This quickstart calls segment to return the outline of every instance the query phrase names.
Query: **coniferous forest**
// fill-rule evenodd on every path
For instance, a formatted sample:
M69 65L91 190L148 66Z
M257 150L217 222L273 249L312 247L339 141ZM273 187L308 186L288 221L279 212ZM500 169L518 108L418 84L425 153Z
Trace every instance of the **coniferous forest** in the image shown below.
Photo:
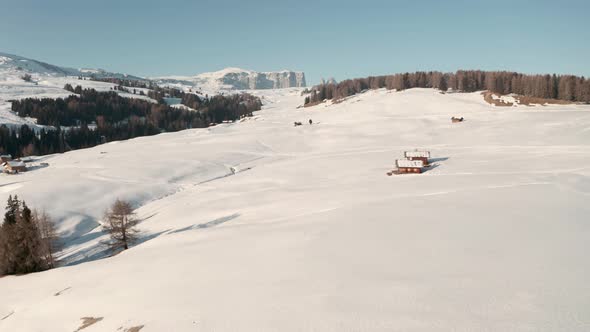
M225 121L233 121L249 115L261 108L260 98L247 94L221 95L203 98L193 94L188 94L176 89L158 89L149 92L159 103L133 98L120 97L115 91L99 92L93 89L82 89L79 85L75 88L69 86L65 88L79 94L63 98L46 98L42 99L30 98L12 101L12 110L21 117L37 118L37 124L49 127L35 130L26 125L15 127L0 126L0 152L10 154L14 157L49 154L90 147L106 142L181 130L192 128L202 128ZM164 102L163 96L172 96L181 98L183 103L194 110L171 107Z
M9 196L3 220L0 224L0 276L7 274L23 274L41 271L55 267L56 263L55 253L61 249L61 242L54 224L48 214L43 211L31 210L24 201L19 200L17 196Z
M327 100L336 100L356 94L369 89L386 88L390 90L403 90L411 88L435 88L444 91L450 89L461 92L471 92L487 90L500 94L515 94L539 98L556 99L574 102L590 103L590 80L583 77L568 75L530 75L512 72L468 70L468 71L461 70L454 73L445 73L433 71L408 73L352 79L343 81L336 84L322 84L313 88L310 95L305 98L305 104L309 106Z

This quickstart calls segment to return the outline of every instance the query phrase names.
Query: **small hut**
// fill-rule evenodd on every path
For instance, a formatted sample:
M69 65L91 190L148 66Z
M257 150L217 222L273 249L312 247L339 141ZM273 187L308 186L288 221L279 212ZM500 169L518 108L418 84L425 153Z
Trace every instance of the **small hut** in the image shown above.
M27 170L26 165L23 161L19 160L12 160L4 163L4 170L6 173L15 174L21 172L26 172Z
M0 155L0 164L2 164L8 161L11 161L12 160L12 156L9 154L5 154L7 155Z
M422 160L414 160L402 159L398 159L397 161L396 159L397 172L395 173L400 174L415 173L419 174L422 173L422 169L424 166L424 164Z
M430 151L419 151L415 150L417 151L406 151L404 155L408 160L412 161L416 160L420 160L422 161L424 166L429 166Z

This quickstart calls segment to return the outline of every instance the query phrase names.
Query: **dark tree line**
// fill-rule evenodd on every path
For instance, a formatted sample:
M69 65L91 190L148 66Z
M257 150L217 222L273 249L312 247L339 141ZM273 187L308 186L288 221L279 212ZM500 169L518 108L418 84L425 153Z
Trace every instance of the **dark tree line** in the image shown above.
M22 117L26 116L36 118L38 124L53 126L35 131L26 125L14 128L0 126L0 152L9 153L15 157L59 153L71 150L90 147L109 141L122 140L142 136L153 135L163 132L170 132L193 128L204 128L213 123L220 123L226 120L232 121L251 114L261 108L260 98L247 94L239 94L206 98L200 98L193 94L186 94L177 90L172 93L177 95L195 111L171 107L163 103L156 104L140 99L124 98L113 92L98 92L92 89L83 89L78 85L74 90L79 96L54 99L48 98L40 99L28 98L12 102L12 110Z
M97 81L111 83L115 84L119 86L135 88L153 89L157 86L154 82L145 80L133 80L129 79L111 78L101 78L91 77L90 79L93 81Z
M513 72L504 72L468 71L460 70L455 73L443 73L434 71L397 74L384 76L376 76L346 80L336 84L322 84L313 88L310 95L305 98L305 104L314 104L324 100L341 99L361 92L370 89L386 88L390 90L403 90L411 88L435 88L444 91L451 89L462 92L471 92L483 90L488 90L501 94L516 94L533 97L564 100L568 101L590 103L590 80L583 77L568 75L529 75Z
M0 275L7 274L21 274L41 271L55 267L55 254L60 248L60 242L54 224L45 212L32 211L24 201L20 201L16 195L14 198L10 196L7 204L3 222L0 227Z
M12 101L12 110L21 117L32 117L37 119L37 123L41 125L60 126L74 126L83 123L89 124L95 121L99 115L106 121L110 123L116 123L133 116L145 117L150 111L153 104L143 100L122 97L114 92L98 92L93 89L82 89L79 85L72 91L80 95L78 96L70 96L66 98L44 98L42 99L30 98Z

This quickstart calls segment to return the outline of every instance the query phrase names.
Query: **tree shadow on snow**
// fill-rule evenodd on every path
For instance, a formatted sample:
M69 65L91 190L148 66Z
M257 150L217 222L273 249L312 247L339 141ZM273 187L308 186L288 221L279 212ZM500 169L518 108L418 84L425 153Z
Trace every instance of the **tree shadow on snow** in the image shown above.
M234 213L234 214L219 218L216 219L205 223L198 224L194 224L190 226L175 230L168 233L168 234L172 234L179 233L192 230L199 229L209 228L220 225L227 222L239 217L241 215L238 213Z
M107 246L100 242L97 242L87 247L69 255L61 261L62 266L70 266L111 257L120 253L109 250ZM82 222L77 225L73 233L65 239L66 243L66 247L77 245L81 245L98 239L106 234L104 231L95 229L101 226L96 221L89 216L85 216ZM183 228L174 230L170 229L150 234L141 234L136 242L129 248L131 249L146 242L154 239L164 234L170 234L179 233L192 230L209 228L217 226L232 220L240 216L239 212L204 223L196 224ZM144 221L154 216L154 214L140 220ZM80 234L82 230L89 230L87 233ZM91 230L88 229L90 225L94 226Z
M99 242L89 247L81 250L67 257L63 265L68 266L78 265L79 264L115 256L122 252L114 252L108 248L105 244ZM136 242L131 245L130 248L131 249L142 244L146 242L154 239L170 231L172 229L168 229L163 231L152 234L140 235ZM96 232L99 237L107 233L102 232Z
M101 225L93 218L93 217L89 215L72 212L72 214L67 218L77 217L81 217L81 220L76 225L71 233L67 236L61 238L66 248L72 246L79 245L95 239L103 235L104 233L100 231L93 231Z

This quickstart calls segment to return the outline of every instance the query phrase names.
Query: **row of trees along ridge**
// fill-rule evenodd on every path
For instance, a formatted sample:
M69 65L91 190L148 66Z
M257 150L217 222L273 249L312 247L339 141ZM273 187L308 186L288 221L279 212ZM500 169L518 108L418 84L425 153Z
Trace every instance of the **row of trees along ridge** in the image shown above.
M444 91L451 89L462 92L471 92L487 90L500 94L515 94L533 97L564 100L568 101L590 103L590 80L583 77L568 75L530 75L513 72L496 71L460 70L455 73L444 73L435 71L407 73L382 76L374 76L347 80L334 84L321 84L313 88L310 95L305 98L305 104L309 106L327 100L338 100L361 92L368 89L374 89L385 88L391 90L403 90L411 88L435 88Z

